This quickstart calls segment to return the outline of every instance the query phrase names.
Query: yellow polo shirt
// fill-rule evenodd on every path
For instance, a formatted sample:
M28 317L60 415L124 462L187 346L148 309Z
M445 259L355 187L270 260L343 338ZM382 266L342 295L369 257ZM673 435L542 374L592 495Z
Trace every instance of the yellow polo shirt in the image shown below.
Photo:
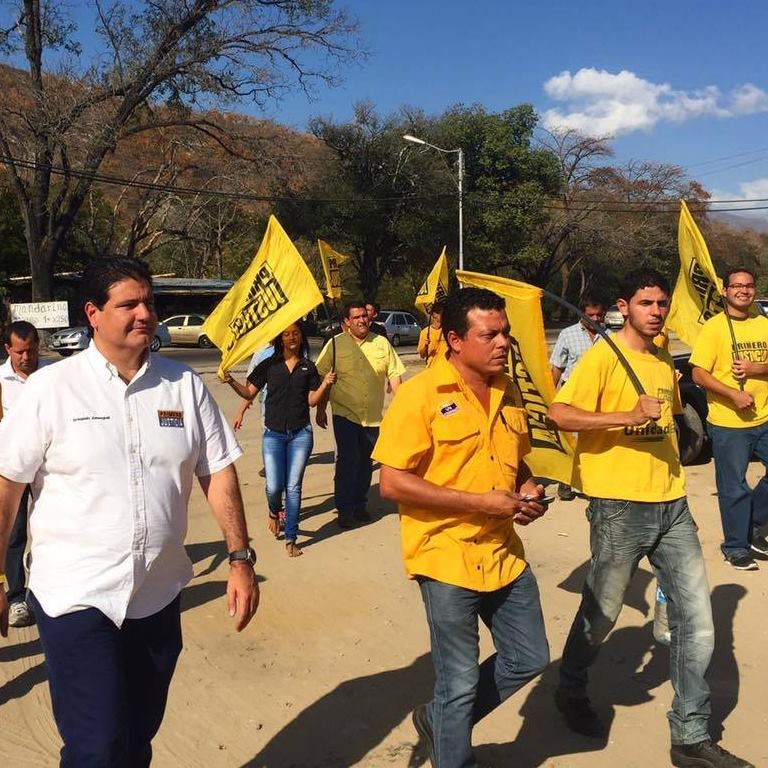
M420 356L426 348L427 352L426 365L429 367L438 356L445 356L448 347L441 329L434 329L430 325L421 330L417 346L417 350Z
M405 366L386 338L370 332L360 345L351 334L343 333L335 336L336 357L335 368L338 378L331 389L330 400L333 413L363 426L377 426L381 423L385 392L384 387L386 380L395 376L402 376L405 372ZM317 369L321 376L325 376L333 365L333 354L332 343L328 342L322 350L316 362Z
M733 357L732 341L725 313L721 312L704 323L690 356L690 364L710 372L718 381L736 389L738 385L731 372ZM734 428L742 428L758 426L768 422L768 376L745 378L744 390L754 395L755 408L737 410L729 398L707 391L708 421L716 426ZM760 316L740 320L732 318L732 325L740 358L759 363L768 363L768 319Z
M400 387L383 420L380 435L373 452L373 458L383 464L397 469L410 471L438 486L479 493L494 490L515 490L519 461L530 451L525 411L515 405L510 381L506 375L497 375L492 386L490 407L487 413L447 359L443 357ZM525 569L523 546L510 519L500 519L483 514L427 509L400 504L402 550L408 577L424 576L457 586L484 592L496 590L514 581Z

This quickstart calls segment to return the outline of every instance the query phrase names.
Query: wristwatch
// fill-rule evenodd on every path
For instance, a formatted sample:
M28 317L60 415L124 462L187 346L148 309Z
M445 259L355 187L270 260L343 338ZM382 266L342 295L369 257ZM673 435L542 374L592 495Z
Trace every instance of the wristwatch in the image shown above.
M249 547L244 549L233 551L229 553L229 564L240 561L243 561L252 566L256 563L257 557L255 550L253 548Z

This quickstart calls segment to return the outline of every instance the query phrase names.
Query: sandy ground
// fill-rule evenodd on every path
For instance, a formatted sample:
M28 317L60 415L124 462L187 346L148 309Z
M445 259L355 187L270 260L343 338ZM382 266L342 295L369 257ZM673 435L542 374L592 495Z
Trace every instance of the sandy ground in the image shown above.
M197 574L183 595L184 648L171 689L165 721L155 742L155 767L267 766L273 768L424 765L409 715L416 704L429 699L432 681L427 628L417 587L406 580L400 560L397 511L378 497L378 472L371 495L372 524L342 533L335 524L332 494L333 436L317 428L315 449L305 480L301 535L305 556L293 560L267 533L257 413L252 411L240 436L246 455L238 462L262 586L262 602L256 618L243 634L234 633L223 597L228 566L218 530L197 489L191 502L188 546ZM545 518L521 531L540 586L553 662L540 678L514 696L474 729L477 758L483 766L583 768L669 766L666 715L673 694L668 679L668 651L654 645L651 630L654 586L646 564L636 575L617 627L606 642L593 674L593 700L611 726L607 744L582 738L567 732L551 702L558 661L577 604L588 555L584 501L555 502ZM766 613L768 561L759 572L739 573L725 565L719 553L720 530L712 462L688 469L688 492L707 559L716 627L716 648L709 675L713 694L713 733L723 733L724 745L760 766L768 765L765 649L768 645ZM44 663L35 628L12 630L0 646L0 766L56 766L60 744L51 713ZM225 412L232 417L238 405L229 388L217 384L211 372L204 375ZM483 630L481 654L489 653L489 639ZM758 466L751 467L752 481L759 477Z

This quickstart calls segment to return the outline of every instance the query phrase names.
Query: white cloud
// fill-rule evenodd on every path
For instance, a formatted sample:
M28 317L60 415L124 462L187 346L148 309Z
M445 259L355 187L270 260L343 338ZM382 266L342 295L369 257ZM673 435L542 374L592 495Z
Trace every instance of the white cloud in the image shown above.
M653 83L625 70L617 73L583 67L575 73L565 71L544 82L544 90L553 101L562 102L565 106L545 111L541 117L545 128L573 128L593 136L614 136L639 130L649 131L660 122L681 123L690 119L707 115L725 118L768 111L768 93L750 83L744 84L725 97L715 85L690 92L675 90L667 83Z
M765 220L768 216L768 212L764 209L752 210L744 210L745 207L762 207L768 205L766 202L753 202L768 200L768 177L764 177L738 183L738 192L729 191L718 189L712 190L712 199L716 208L720 210L730 210L744 217L756 218ZM716 202L725 200L735 201L731 203Z

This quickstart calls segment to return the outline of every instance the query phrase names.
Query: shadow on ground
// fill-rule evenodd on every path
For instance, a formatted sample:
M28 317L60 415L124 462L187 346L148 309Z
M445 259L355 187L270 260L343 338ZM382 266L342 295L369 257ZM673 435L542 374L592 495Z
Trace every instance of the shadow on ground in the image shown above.
M430 657L426 653L407 667L378 673L343 682L302 712L269 741L255 757L246 763L244 768L338 768L355 765L382 742L385 738L416 706L429 698L433 679ZM391 765L423 765L424 759L415 756L413 743L405 743L393 749Z
M639 706L656 698L653 692L669 678L669 649L655 643L652 635L653 621L648 621L643 626L622 628L611 633L603 645L598 659L591 672L590 695L596 710L608 728L608 739L614 723L615 707ZM554 705L553 698L558 678L559 659L550 664L528 694L520 711L524 721L517 738L510 743L482 745L475 750L480 763L500 768L513 765L517 768L536 768L559 756L603 750L608 741L582 737L568 730ZM712 712L710 731L716 741L721 737L724 722L738 701L739 673L733 650L733 622L738 603L747 592L741 585L728 584L716 586L711 595L715 628L715 648L707 677L710 683L712 695ZM649 580L653 578L649 572L639 571L628 592L628 604L639 605ZM657 727L667 729L667 724L660 719ZM564 583L570 583L570 576Z

